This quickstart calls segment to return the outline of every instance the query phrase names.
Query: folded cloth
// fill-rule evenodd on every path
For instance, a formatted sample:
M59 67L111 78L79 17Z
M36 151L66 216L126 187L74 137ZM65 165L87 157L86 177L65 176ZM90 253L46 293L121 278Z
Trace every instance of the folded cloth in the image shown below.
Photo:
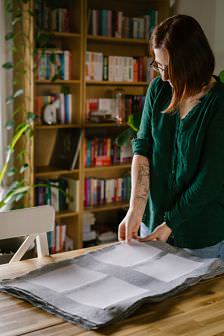
M224 273L224 262L219 259L201 259L191 255L182 249L176 248L165 243L156 241L144 243L133 241L129 244L119 243L75 258L47 265L18 278L11 280L6 279L0 282L0 290L16 296L30 302L34 305L88 329L96 329L115 322L130 315L144 303L161 301L197 283L203 279L211 278Z

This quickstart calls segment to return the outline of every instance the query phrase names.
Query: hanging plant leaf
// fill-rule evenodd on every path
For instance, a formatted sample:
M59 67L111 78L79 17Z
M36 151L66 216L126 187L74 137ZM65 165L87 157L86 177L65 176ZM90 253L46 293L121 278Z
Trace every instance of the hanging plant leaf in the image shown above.
M17 201L16 202L22 198L23 197L24 197L27 192L30 188L30 186L20 186L22 187L18 187L13 190L12 190L5 195L3 199L4 203L12 203L13 201Z
M36 119L36 115L32 112L27 112L27 114L26 118L29 123L31 123Z
M24 198L27 192L26 190L26 192L22 192L17 194L14 195L16 196L13 196L15 202L17 202L23 198Z
M30 166L26 163L25 163L20 167L19 172L20 174L24 173L24 171Z
M34 12L33 11L29 9L28 12L30 16L34 16Z
M3 68L9 70L7 69L12 69L13 67L13 63L11 62L7 62L2 65Z
M16 169L17 168L13 167L11 168L10 168L7 174L8 176L12 176L15 175L16 171Z
M21 162L23 162L25 157L26 151L25 150L21 150L17 155L17 159Z
M16 91L13 96L15 98L20 96L23 95L24 91L23 89L20 89Z
M30 128L26 123L22 123L20 124L16 127L15 132L16 133L20 132L22 129L24 132L27 131L28 128Z
M7 105L8 104L9 104L13 102L14 101L14 97L11 95L9 96L7 96L5 101Z
M14 32L10 32L5 35L5 40L7 40L14 39L15 35L15 33Z
M12 20L12 26L14 26L19 22L21 21L22 16L21 15L16 17Z
M34 133L32 128L31 130L30 128L28 135L30 137L32 137Z
M4 3L5 10L9 13L11 13L13 10L12 1L10 0L5 0Z
M129 144L130 144L131 140L135 135L135 132L130 128L129 128L125 130L120 134L116 137L115 142L118 146L125 146Z
M11 50L14 54L17 53L18 53L19 49L14 46L11 48Z
M30 2L30 0L22 0L23 3L26 4Z
M15 123L14 120L11 120L7 121L7 122L5 126L7 130L9 130L13 128Z
M128 122L127 122L130 127L136 132L139 130L141 119L141 114L142 116L141 112L137 112L139 113L134 113L129 116L128 118Z

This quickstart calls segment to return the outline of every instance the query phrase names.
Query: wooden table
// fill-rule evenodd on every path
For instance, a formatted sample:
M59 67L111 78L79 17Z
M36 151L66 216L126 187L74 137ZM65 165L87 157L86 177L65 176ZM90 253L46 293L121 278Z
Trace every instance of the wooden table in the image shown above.
M30 304L4 293L0 293L0 336L16 336L20 335L33 336L82 336L105 335L128 336L173 336L178 335L185 336L224 336L224 277L220 277L212 280L206 281L162 302L154 304L148 304L143 307L131 317L99 331L88 331L77 326L64 321L62 319L34 307ZM16 277L46 264L74 257L80 255L88 249L84 249L58 254L53 256L40 259L31 259L10 264L0 266L0 279Z

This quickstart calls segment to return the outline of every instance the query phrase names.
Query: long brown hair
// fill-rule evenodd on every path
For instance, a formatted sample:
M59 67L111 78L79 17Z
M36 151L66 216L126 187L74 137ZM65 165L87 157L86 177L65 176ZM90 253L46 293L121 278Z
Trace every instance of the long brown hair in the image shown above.
M214 56L207 39L200 25L193 17L185 15L176 15L171 17L170 17L156 26L152 34L150 44L151 51L156 48L163 48L167 50L169 55L169 61L168 70L169 78L173 86L173 93L171 101L165 112L169 112L174 111L177 106L186 98L199 93L204 85L208 84L213 73L215 64Z

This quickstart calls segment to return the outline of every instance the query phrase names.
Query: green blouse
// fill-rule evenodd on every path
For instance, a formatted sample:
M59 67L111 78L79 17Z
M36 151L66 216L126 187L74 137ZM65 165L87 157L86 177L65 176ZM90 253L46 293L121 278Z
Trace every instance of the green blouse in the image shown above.
M136 139L132 140L133 153L148 157L150 164L150 189L148 202L145 213L145 223L151 231L165 220L168 226L172 229L175 245L180 247L193 248L201 248L213 245L224 239L224 85L217 81L211 90L201 98L198 104L192 108L185 118L180 119L179 112L168 114L163 112L168 106L171 99L172 90L168 82L163 82L159 76L150 83L147 93L140 128Z

